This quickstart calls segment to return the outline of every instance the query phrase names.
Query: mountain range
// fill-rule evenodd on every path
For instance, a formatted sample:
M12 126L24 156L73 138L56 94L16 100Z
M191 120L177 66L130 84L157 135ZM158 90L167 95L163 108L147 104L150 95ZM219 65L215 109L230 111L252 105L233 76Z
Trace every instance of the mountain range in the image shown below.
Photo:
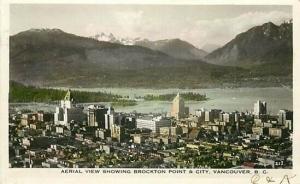
M100 41L104 41L108 42L121 44L126 45L135 45L145 47L154 50L160 51L169 55L175 58L185 59L189 60L194 59L201 59L208 54L206 51L197 48L191 44L187 42L177 38L175 39L167 39L163 40L151 41L147 39L137 38L122 38L114 36L111 32L110 34L101 33L99 34L94 35L96 36L90 37Z
M221 47L221 45L214 44L208 43L206 44L200 48L208 53L210 53L215 50Z
M165 88L175 87L184 88L257 86L274 86L292 83L292 56L291 51L292 23L285 23L279 26L268 23L254 28L238 35L230 42L209 54L180 39L174 39L154 41L139 38L129 41L112 41L113 35L99 35L98 39L83 37L68 33L58 29L33 29L18 33L10 37L10 79L21 83L42 86L87 87L130 87Z
M265 64L273 64L275 63L285 65L283 66L291 65L293 52L293 42L292 35L293 28L291 22L286 22L278 26L272 23L271 21L260 26L256 26L243 33L239 34L232 40L222 47L212 52L205 57L205 60L209 63L221 65L240 66L249 66Z
M102 32L103 33L97 34L94 36L89 37L91 38L99 41L103 41L108 42L121 44L126 45L135 45L136 40L137 41L141 41L143 39L138 37L137 38L133 38L125 37L127 38L118 37L111 33L107 34Z

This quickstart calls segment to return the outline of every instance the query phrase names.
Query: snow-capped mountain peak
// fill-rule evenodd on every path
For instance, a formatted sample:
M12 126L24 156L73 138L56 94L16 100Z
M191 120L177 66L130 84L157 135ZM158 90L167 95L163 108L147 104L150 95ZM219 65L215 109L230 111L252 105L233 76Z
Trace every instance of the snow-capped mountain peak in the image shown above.
M137 42L142 40L144 40L139 37L135 38L131 38L127 37L125 38L117 37L111 33L107 34L106 34L102 32L103 33L97 34L95 34L97 35L90 37L99 41L104 41L108 42L121 44L126 45L135 45L136 41Z
M91 38L93 38L100 41L105 41L110 42L114 40L116 40L116 39L112 33L108 34L106 34L102 32L103 33L97 34L93 37Z

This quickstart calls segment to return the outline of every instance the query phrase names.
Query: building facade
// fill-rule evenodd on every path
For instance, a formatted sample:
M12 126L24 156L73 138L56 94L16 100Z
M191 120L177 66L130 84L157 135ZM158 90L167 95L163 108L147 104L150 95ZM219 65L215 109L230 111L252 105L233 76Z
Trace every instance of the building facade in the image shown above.
M138 118L136 121L136 127L141 129L144 128L149 129L154 133L159 133L161 127L171 127L171 121L169 119L163 118L160 116L158 117L148 117Z
M114 125L116 116L115 115L114 109L111 107L109 107L106 114L105 115L105 127L103 128L110 130L111 130L112 125Z
M280 111L279 109L278 116L278 124L281 125L286 125L286 122L287 120L291 120L291 122L293 118L293 114L292 111L288 111L288 110L281 109Z
M69 122L73 120L74 121L81 122L85 120L85 115L83 112L83 107L76 107L74 101L73 97L70 90L68 90L63 100L60 101L60 106L58 107L56 107L56 111L54 115L54 123L57 125L62 125L67 126Z
M175 119L180 119L185 117L185 111L184 100L181 98L179 92L176 97L173 99L172 103L171 112L171 116L177 118Z
M98 106L92 105L88 107L88 126L103 128L105 128L105 114L107 113L108 109L103 106Z
M262 102L259 100L255 103L254 104L254 109L253 114L257 116L263 115L267 114L267 104L264 100L264 102Z

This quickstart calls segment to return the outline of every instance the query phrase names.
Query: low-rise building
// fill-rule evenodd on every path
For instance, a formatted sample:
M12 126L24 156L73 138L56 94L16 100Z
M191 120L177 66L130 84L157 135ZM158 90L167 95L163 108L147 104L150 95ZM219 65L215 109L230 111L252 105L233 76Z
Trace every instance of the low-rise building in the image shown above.
M277 137L282 138L286 136L287 134L287 129L279 128L269 128L269 136L272 137Z
M141 129L144 128L152 130L153 133L159 133L161 127L171 127L171 120L166 118L164 118L160 116L156 117L146 117L138 118L136 121L136 127Z

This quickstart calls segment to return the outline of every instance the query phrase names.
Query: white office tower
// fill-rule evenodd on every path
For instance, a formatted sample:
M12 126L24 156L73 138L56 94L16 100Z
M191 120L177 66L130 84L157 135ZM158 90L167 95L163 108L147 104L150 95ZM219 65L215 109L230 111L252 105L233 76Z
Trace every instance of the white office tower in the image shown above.
M74 104L74 100L73 98L70 90L68 90L63 100L60 101L60 107L56 107L56 111L54 115L54 123L57 125L62 125L67 126L69 122L73 120L74 121L80 122L84 121L85 117L84 113L83 112L83 108L79 107L76 107Z
M109 129L110 130L112 126L115 122L115 113L113 108L111 107L109 107L106 114L105 115L105 129Z
M267 113L267 104L266 102L262 102L259 100L255 103L254 104L254 110L253 114L257 116L262 115L268 114Z
M152 130L153 133L159 133L161 127L171 127L171 120L169 119L164 118L160 116L156 117L146 116L147 117L138 118L136 121L136 127L141 129L143 128Z
M181 98L179 92L176 97L173 100L171 110L171 116L176 118L177 120L185 117L185 113L184 100Z
M199 122L200 120L201 122L205 120L205 110L206 109L203 108L195 110L195 115L199 118Z
M94 105L89 105L88 108L88 119L87 123L88 121L88 126L95 127L99 126L98 125L98 123L96 119L97 115L96 115L98 107Z

